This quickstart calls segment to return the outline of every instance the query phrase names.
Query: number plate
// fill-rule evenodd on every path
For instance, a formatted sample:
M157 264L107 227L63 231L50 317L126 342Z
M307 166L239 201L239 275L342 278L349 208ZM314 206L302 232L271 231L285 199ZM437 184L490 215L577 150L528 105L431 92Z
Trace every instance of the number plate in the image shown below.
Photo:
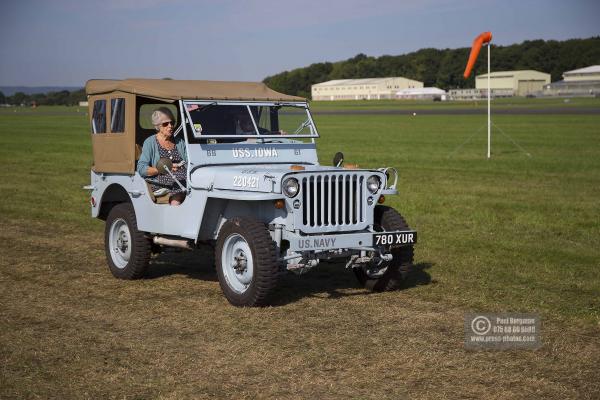
M398 245L403 246L414 245L417 241L417 231L403 231L399 232L391 232L373 233L373 246L387 246L391 245L398 246Z

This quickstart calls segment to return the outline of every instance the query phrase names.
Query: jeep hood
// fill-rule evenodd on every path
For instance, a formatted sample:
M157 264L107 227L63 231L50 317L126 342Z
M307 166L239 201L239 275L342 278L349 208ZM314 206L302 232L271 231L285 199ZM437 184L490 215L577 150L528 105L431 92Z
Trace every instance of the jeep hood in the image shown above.
M281 193L281 181L288 173L300 174L304 172L348 172L352 171L363 172L366 170L351 170L329 166L307 165L303 165L304 171L292 170L290 164L273 164L251 165L247 165L209 166L197 168L191 173L190 182L193 189L214 190L228 190L250 192L273 193Z

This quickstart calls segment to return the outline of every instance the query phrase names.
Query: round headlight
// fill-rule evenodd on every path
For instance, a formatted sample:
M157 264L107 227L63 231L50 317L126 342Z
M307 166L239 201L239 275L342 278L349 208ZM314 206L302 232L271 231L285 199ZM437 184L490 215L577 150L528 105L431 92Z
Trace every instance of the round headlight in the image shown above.
M381 183L381 181L379 177L375 175L371 175L367 180L367 187L369 191L373 194L374 194L379 190Z
M295 197L298 194L299 190L299 184L296 178L289 178L285 180L284 180L282 184L282 190L285 195L291 198Z

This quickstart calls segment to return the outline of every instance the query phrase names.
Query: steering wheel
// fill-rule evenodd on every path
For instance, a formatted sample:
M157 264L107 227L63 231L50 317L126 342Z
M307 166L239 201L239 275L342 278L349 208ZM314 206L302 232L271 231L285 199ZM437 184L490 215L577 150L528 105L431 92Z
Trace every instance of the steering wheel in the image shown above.
M172 170L173 166L172 160L168 158L160 158L156 165L156 167L158 170L159 174L168 174L168 170L169 172Z

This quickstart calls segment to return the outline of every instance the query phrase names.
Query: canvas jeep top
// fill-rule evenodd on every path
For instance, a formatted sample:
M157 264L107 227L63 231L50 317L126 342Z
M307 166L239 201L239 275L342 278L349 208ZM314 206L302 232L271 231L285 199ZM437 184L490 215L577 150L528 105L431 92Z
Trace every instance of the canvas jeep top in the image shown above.
M275 92L262 83L129 79L125 80L89 80L86 86L89 102L90 128L93 147L93 161L90 183L92 216L106 221L105 240L107 259L111 271L117 278L132 279L143 277L152 255L167 247L190 249L207 244L214 247L219 281L226 298L236 306L266 305L280 274L287 271L302 273L316 266L323 259L340 258L355 273L360 283L371 290L387 290L399 287L412 262L416 233L394 209L382 205L386 195L396 194L397 171L393 168L353 169L343 167L343 154L337 153L333 166L320 165L316 150L316 140L319 136L306 99ZM184 138L187 157L187 179L183 188L187 196L180 206L172 206L158 202L148 183L135 169L143 141L156 133L149 116L159 107L168 107L175 117L175 134ZM242 130L239 118L246 118L253 123Z

